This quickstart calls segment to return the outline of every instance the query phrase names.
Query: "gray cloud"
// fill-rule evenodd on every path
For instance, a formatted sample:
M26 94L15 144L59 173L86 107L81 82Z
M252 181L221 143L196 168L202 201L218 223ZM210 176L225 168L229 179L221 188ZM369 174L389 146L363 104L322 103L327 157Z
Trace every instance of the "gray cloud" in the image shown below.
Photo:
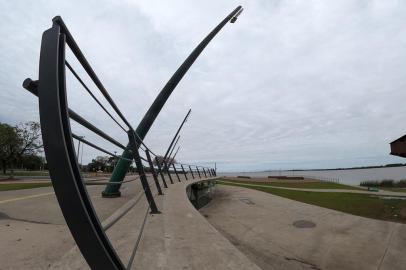
M403 102L406 97L406 22L404 18L406 3L398 1L240 1L245 10L235 25L227 25L202 54L168 101L146 139L147 143L158 152L163 151L190 106L193 112L182 134L179 159L186 162L217 162L221 170L252 170L352 166L404 161L388 155L389 142L405 133L404 119L406 112ZM23 78L37 76L41 32L50 27L52 16L61 15L88 59L112 96L134 126L138 123L162 87L188 54L213 27L240 2L232 1L175 1L65 1L1 1L0 52L0 121L14 124L18 122L38 119L37 100L20 88ZM126 137L97 107L72 76L68 75L69 105L125 143ZM114 151L114 148L73 123L73 130ZM68 51L67 57L97 94L96 90ZM84 161L88 161L98 152L85 148Z

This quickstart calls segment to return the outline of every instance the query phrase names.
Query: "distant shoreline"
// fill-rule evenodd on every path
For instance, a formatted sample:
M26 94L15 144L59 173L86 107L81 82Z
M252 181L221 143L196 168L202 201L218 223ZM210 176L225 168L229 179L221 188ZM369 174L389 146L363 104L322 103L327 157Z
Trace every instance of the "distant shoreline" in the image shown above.
M259 173L278 172L291 172L310 171L328 171L347 170L359 170L366 169L383 168L402 167L406 167L406 164L397 163L395 164L391 164L372 166L362 166L358 167L338 168L318 169L296 169L276 170L254 171L240 172L238 173ZM236 173L234 172L222 172L225 173Z
M401 167L405 167L406 165L406 164L402 164L398 163L400 164L390 164L374 166L363 166L357 167L339 168L321 169L300 169L284 170L287 171L323 171L342 170L356 170L365 169L382 168ZM266 172L272 172L270 171L263 171Z

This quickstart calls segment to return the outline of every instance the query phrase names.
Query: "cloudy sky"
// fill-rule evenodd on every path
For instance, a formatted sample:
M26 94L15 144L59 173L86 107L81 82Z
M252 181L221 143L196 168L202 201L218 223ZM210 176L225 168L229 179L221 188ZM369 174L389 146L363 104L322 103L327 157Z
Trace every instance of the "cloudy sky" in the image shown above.
M25 77L37 78L39 52L42 32L51 26L51 18L60 14L101 80L128 119L136 126L162 87L181 63L206 34L240 3L245 9L236 23L227 25L204 51L173 93L147 136L146 141L155 152L163 152L188 109L192 107L192 114L181 134L181 148L177 160L193 163L210 163L216 161L221 171L244 171L299 168L326 168L380 164L406 161L389 155L389 142L406 133L406 2L401 0L369 1L364 0L316 1L305 0L197 1L184 0L168 1L14 1L0 0L0 121L12 124L39 119L37 100L20 86ZM67 83L69 106L125 144L126 136L103 113L68 72ZM118 151L114 147L72 123L72 130L112 151ZM100 95L69 52L67 57L96 94ZM99 153L85 147L83 158L84 164Z

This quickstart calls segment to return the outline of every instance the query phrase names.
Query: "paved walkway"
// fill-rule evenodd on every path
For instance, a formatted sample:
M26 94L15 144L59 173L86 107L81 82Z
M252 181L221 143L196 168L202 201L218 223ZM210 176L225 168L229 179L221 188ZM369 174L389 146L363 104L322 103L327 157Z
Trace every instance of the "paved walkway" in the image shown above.
M1 241L0 250L0 270L13 269L48 269L63 257L70 250L76 245L67 227L52 187L43 187L43 188L3 191L0 192L0 237ZM105 186L88 186L88 191L100 220L105 220L129 200L142 190L138 180L133 182L123 184L122 189L122 197L111 199L102 198L100 195ZM140 209L144 205L140 202ZM81 255L76 259L80 261ZM65 269L70 269L65 265Z
M192 205L187 198L186 191L186 186L198 180L186 180L181 176L182 183L173 177L175 183L164 190L165 195L159 196L150 176L148 180L158 206L162 214L154 215L149 214L148 206L139 181L122 184L122 197L111 199L101 197L100 193L104 186L88 186L88 191L100 220L104 223L123 209L127 204L141 193L141 200L121 219L107 231L107 236L124 264L127 265L144 222L144 218L147 217L140 244L135 255L134 263L127 269L141 269L146 270L159 269L172 270L185 269L208 270L222 270L226 269L235 270L261 270L215 229L208 222ZM81 270L89 268L77 247L66 225L55 196L51 187L0 192L0 238L2 242L0 249L0 269L52 269L56 270L73 269Z
M166 195L162 197L163 214L155 215L149 219L146 225L145 233L138 252L135 258L136 264L134 269L153 270L157 269L174 270L184 269L203 270L260 270L259 266L252 262L213 227L208 222L192 205L188 199L186 193L186 187L194 181L184 181L170 187Z
M355 270L385 269L390 270L405 269L406 261L406 225L397 223L375 220L356 216L291 200L263 192L241 187L218 185L215 199L200 211L214 227L250 259L263 269L287 269L292 270L307 269L340 270L344 269Z
M218 180L218 182L233 184L243 186L259 187L274 188L278 189L295 190L303 191L322 192L330 192L351 193L366 194L370 195L389 196L406 197L406 192L395 192L383 190L379 190L378 192L374 192L361 190L341 189L316 189L296 188L282 187L270 185L253 184L245 183L241 183L233 181L230 181Z
M199 180L191 180L185 181L182 177L182 182L176 181L174 185L169 184L169 188L164 190L165 196L155 196L158 207L163 213L156 215L147 214L147 218L140 244L137 250L133 264L131 269L154 270L158 269L173 270L183 269L204 270L261 270L208 223L206 219L195 209L189 201L186 194L186 187L190 184ZM143 207L133 209L109 231L109 237L125 266L133 250L136 239L144 217L147 204L145 200ZM67 264L71 270L87 269L86 263L81 256L77 248L73 247L57 262L51 265L51 269L66 269Z
M362 218L323 208L294 201L258 191L238 187L218 186L216 198L201 210L201 215L189 202L186 195L186 187L194 181L181 178L182 182L177 181L164 190L165 196L158 196L153 181L149 179L157 204L163 214L151 215L147 213L148 205L143 195L139 203L107 232L108 237L125 265L130 257L146 215L146 223L138 249L131 269L177 269L219 270L300 269L402 269L399 265L406 265L406 257L402 256L406 249L406 225ZM51 187L24 190L0 192L0 238L2 242L0 249L0 269L89 269L77 248L66 225ZM115 214L127 203L142 191L139 181L123 184L122 198L108 199L99 196L103 186L89 186L88 191L100 220L105 221ZM292 224L299 220L299 227L309 225L305 221L316 224L314 228L298 228Z

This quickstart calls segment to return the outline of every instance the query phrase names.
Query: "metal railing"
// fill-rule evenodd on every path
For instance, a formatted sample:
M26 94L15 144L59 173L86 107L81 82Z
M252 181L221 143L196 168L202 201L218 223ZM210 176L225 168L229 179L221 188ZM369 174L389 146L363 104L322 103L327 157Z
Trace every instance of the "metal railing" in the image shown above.
M150 149L138 135L124 115L113 100L85 57L66 26L61 17L55 17L51 28L43 33L41 46L39 72L39 80L25 79L23 87L38 97L41 127L45 152L52 182L57 199L67 224L81 252L89 265L93 269L130 269L149 213L155 214L160 213L147 177L146 170L150 172L158 196L164 194L164 190L184 178L185 180L200 179L216 176L216 171L212 168L180 163L172 163L168 164L166 159L158 160L160 156ZM134 178L118 182L104 181L86 181L82 177L74 145L74 140L78 141L117 159L135 163L138 175ZM128 147L115 139L109 133L102 130L68 106L66 80L67 69L96 103L117 125L128 138ZM127 214L132 208L138 204L142 197L146 198L148 205L141 229L134 245L129 261L124 264L106 235L106 231ZM141 182L142 189L135 197L131 199L112 216L102 223L99 219L88 194L87 186L104 185L119 185L135 181ZM111 151L72 132L71 127L71 120L105 140L113 147L129 151L131 158L116 155ZM67 60L64 53L69 48L76 59L118 117L118 119L107 109L86 84L79 74ZM224 19L229 21L243 9L239 7Z

